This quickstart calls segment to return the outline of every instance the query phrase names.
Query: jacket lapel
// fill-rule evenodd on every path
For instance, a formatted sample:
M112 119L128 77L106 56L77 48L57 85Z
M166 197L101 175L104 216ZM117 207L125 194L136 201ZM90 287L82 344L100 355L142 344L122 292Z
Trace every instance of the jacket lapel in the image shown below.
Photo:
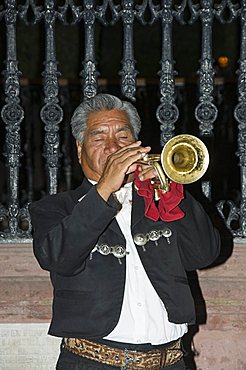
M81 185L74 191L74 199L76 203L81 197L82 197L90 190L93 185L86 179L88 178L84 178ZM117 222L115 218L114 218L109 225L108 229L113 232L117 234L123 239L125 240L125 239Z
M133 192L132 211L131 227L132 231L133 229L136 225L138 223L145 217L145 205L143 197L142 197L138 195L136 190L133 184Z
M122 238L120 239L122 239L126 240L125 239L121 230L115 218L111 221L111 222L108 229L113 232L117 234Z
M73 190L71 194L73 200L75 204L88 192L93 185L84 177L80 186Z
M132 206L131 225L131 229L133 229L136 225L138 223L145 217L145 208L144 199L140 196L138 196L133 183L133 187L132 191L133 193ZM88 192L93 185L85 178L84 178L81 185L77 188L74 191L73 196L75 203ZM119 226L115 218L111 221L111 222L108 228L111 231L117 234L123 239L125 240L125 239Z

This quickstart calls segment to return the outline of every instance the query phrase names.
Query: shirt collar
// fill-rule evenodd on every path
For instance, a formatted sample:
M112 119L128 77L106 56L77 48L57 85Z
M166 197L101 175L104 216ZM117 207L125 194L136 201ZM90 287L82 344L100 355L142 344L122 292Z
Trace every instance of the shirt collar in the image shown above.
M123 204L127 203L127 204L132 201L132 182L128 182L130 183L127 183L118 190L115 194L118 200L121 204Z

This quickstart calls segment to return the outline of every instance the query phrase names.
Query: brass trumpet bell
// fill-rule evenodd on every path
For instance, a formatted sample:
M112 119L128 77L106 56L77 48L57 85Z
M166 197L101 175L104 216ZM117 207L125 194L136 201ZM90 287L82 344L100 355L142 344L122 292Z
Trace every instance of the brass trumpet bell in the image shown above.
M170 190L169 179L177 183L186 184L192 183L198 180L203 176L207 169L209 164L209 153L204 143L198 138L194 136L186 134L182 134L173 137L167 142L162 151L161 154L148 154L142 159L137 162L146 164L146 163L154 168L158 175L158 181L153 181L153 186L156 191L159 190L166 192ZM155 198L158 199L158 193ZM161 161L161 165L157 163Z
M161 162L163 170L168 178L175 182L183 184L187 184L192 183L198 180L203 176L207 169L209 164L209 154L207 149L204 143L198 138L192 135L185 134L181 134L174 137L167 142L162 151L161 156Z

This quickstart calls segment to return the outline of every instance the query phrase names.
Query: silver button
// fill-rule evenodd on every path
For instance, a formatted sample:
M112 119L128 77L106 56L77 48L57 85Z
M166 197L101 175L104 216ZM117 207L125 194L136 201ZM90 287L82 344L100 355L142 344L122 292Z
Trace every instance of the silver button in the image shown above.
M123 258L126 254L126 249L124 247L120 246L115 246L114 248L113 246L112 252L115 257L119 258Z
M149 233L149 239L152 241L156 241L160 238L161 234L161 232L156 230L151 230Z
M163 236L167 238L168 238L172 235L172 231L168 228L164 228L162 231Z
M166 238L168 244L170 244L170 239L168 238L172 235L172 231L168 228L164 228L162 231L162 235Z
M148 237L146 235L142 234L138 234L134 235L134 238L133 238L136 245L140 246L144 246L147 242L148 241Z
M105 255L109 255L111 252L111 248L106 244L101 244L103 245L99 245L98 244L97 249L101 254Z

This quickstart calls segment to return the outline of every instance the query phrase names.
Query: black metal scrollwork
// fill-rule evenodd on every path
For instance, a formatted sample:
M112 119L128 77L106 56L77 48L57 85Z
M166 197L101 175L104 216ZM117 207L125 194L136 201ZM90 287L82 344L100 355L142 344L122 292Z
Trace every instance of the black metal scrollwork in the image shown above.
M233 231L233 234L242 237L246 237L246 50L246 1L244 0L240 3L242 4L241 8L238 12L241 22L241 42L240 63L238 72L238 85L239 101L234 111L234 115L239 125L238 126L239 131L238 136L238 150L237 154L239 158L239 162L241 175L241 196L240 209L236 209L230 202L231 212L238 215L240 220L240 227L237 231ZM234 13L235 17L237 15Z
M5 85L5 104L2 109L1 114L2 119L5 124L6 132L6 144L5 149L6 163L8 170L8 196L9 202L6 210L1 204L0 220L5 222L5 226L0 234L1 242L22 241L31 235L21 229L19 223L22 211L19 205L19 170L21 153L20 130L20 126L24 116L24 111L20 104L20 97L19 99L20 88L19 79L21 74L18 69L18 65L16 51L16 23L18 13L15 0L9 0L4 2L5 6L1 8L0 17L5 19L6 26L7 46L7 57L5 63L7 69L3 72ZM24 216L30 225L28 213Z
M71 9L73 17L72 25L73 24L79 23L82 19L84 23L84 36L85 42L84 53L83 68L80 74L82 76L83 84L83 94L85 98L90 98L96 95L97 91L97 80L99 73L96 68L95 51L95 45L94 28L96 19L100 19L102 15L96 8L96 4L94 0L83 0L83 7L75 5L72 0L66 0L64 7L59 7L59 14L61 20L66 23L66 16L69 9Z
M20 77L16 49L16 24L18 18L27 25L43 22L45 30L45 64L43 76L44 103L40 113L45 132L44 145L44 155L46 162L48 187L47 191L52 194L57 192L58 171L60 157L59 128L63 118L63 110L58 98L59 89L58 80L60 75L57 66L55 42L55 25L57 21L70 25L81 24L85 42L81 73L84 98L91 98L97 93L99 73L95 54L96 46L95 30L96 22L100 22L104 26L113 26L120 21L123 27L122 44L122 67L120 71L122 95L134 101L136 93L136 78L138 73L134 56L134 27L136 21L149 26L156 22L160 22L162 31L162 44L159 76L160 80L160 102L156 114L161 130L161 145L165 144L174 134L175 125L179 117L179 112L176 99L173 51L172 28L175 20L180 23L185 23L184 18L190 16L189 24L200 21L202 30L201 43L201 58L198 72L199 80L199 101L195 110L195 117L198 122L201 136L211 137L218 112L214 99L214 78L215 72L212 51L212 32L215 19L221 23L229 23L239 18L241 22L241 52L238 72L238 103L233 114L238 124L238 152L241 180L241 198L237 205L230 201L221 200L216 206L234 236L246 238L246 1L222 0L218 1L206 0L182 0L178 1L166 0L159 1L149 0L136 1L132 0L115 1L111 0L85 0L81 1L65 0L58 2L51 0L40 1L32 0L6 0L0 4L0 20L6 23L6 57L4 74L4 102L1 112L1 117L5 127L6 137L4 148L4 153L6 160L8 184L8 206L0 205L0 242L30 241L31 227L27 204L22 207L19 192L21 149L20 131L24 117L23 102L20 101ZM71 179L71 169L69 148L66 148L66 159L66 183L69 188ZM209 198L211 193L211 183L205 180L202 184L204 194ZM66 142L69 138L69 125L66 126ZM237 225L236 229L232 228L233 223Z
M95 52L94 26L96 19L100 16L95 8L95 0L90 0L88 1L84 0L84 10L80 14L84 22L85 38L85 57L83 63L83 69L81 73L83 80L83 89L84 97L89 98L93 97L97 92L97 78L99 74L96 67Z
M175 127L174 125L179 116L179 111L177 106L175 103L175 82L174 78L176 74L174 69L172 35L172 26L174 17L180 21L187 1L183 1L180 6L176 6L173 10L172 1L168 0L169 1L162 1L162 5L151 5L153 17L151 23L159 19L161 20L162 28L162 47L161 70L159 73L160 77L160 83L161 103L157 109L156 115L158 120L161 124L161 144L164 145L173 135Z
M218 202L217 207L220 214L225 221L228 228L234 237L246 237L246 50L246 0L241 1L241 7L237 4L233 3L229 0L217 5L217 16L222 23L230 22L238 17L240 18L241 24L241 40L240 57L238 73L238 103L235 108L234 112L234 116L238 124L238 149L237 153L239 160L241 183L241 195L240 204L238 207L232 200L222 200ZM228 20L224 20L223 13L226 7L229 9L229 16ZM237 225L233 228L233 223Z
M134 101L136 99L134 98L136 91L136 77L138 73L135 67L134 51L133 40L133 32L134 20L136 16L137 12L134 8L134 0L122 0L122 9L119 13L119 15L122 19L124 32L123 37L124 42L123 43L123 51L122 70L118 73L122 76L121 83L121 88L123 95L130 99Z
M57 11L55 10L54 1L46 0L44 10L36 10L40 15L44 21L46 38L46 48L45 69L42 74L44 77L44 100L45 104L42 108L40 114L41 119L44 123L45 134L44 155L46 159L46 163L48 182L48 193L53 194L57 192L57 178L60 154L59 141L59 125L63 118L63 111L59 104L58 95L59 88L58 83L58 77L60 74L57 68L55 41L54 26L56 19L59 15Z
M199 103L195 110L195 116L200 124L199 127L202 136L212 136L213 124L217 117L218 112L216 107L213 102L213 79L215 72L213 67L212 48L212 29L213 19L216 14L212 0L201 0L201 6L192 4L189 0L189 6L192 14L190 21L191 24L199 18L200 18L202 25L202 45L200 67L198 72L199 78L199 84L200 90Z

